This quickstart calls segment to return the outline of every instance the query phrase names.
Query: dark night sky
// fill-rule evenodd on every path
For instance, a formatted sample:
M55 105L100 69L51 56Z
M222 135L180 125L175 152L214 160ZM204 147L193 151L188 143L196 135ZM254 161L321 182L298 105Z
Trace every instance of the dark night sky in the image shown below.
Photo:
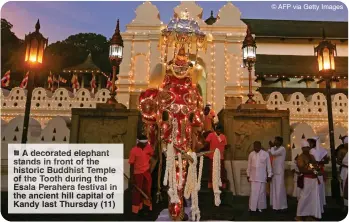
M49 43L64 39L70 35L85 32L92 32L101 34L109 38L113 33L117 18L120 19L122 31L125 29L125 25L131 22L135 15L134 11L142 2L119 1L99 2L92 1L88 2L81 1L79 2L49 2L45 1L37 2L7 2L2 8L1 13L1 17L6 19L14 25L13 30L19 38L24 38L24 34L34 31L34 26L38 17L40 20L42 33L49 38ZM316 2L312 1L296 2L286 2L282 1L268 2L243 2L231 2L240 9L242 18L294 20L336 21L348 21L348 10L344 3L332 1ZM160 19L166 24L173 15L173 8L181 2L170 2L151 2L156 5L160 13ZM215 16L219 10L227 1L216 2L210 1L204 2L200 1L196 3L204 9L203 18L208 18L212 9ZM287 9L272 9L273 4L279 5L286 4L291 4L291 7ZM336 10L322 9L321 4L326 5L336 5L342 8ZM293 5L300 5L303 9L293 9ZM318 10L309 8L313 5L319 6Z

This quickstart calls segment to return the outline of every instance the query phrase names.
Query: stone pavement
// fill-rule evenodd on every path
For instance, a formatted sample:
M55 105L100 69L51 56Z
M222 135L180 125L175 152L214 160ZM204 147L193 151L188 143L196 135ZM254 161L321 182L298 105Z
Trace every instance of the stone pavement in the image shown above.
M289 197L288 200L289 210L285 213L275 213L272 209L268 208L264 213L252 213L248 212L248 197L238 196L233 196L229 193L224 193L221 206L215 207L213 203L213 193L205 191L199 193L199 202L201 214L201 220L212 220L227 221L231 220L242 221L290 221L294 220L297 205L295 198ZM92 221L101 221L105 220L114 221L155 221L163 209L167 208L167 198L164 199L162 203L158 204L154 203L153 211L150 215L141 217L131 214L131 194L129 190L126 190L124 197L124 215L112 215L108 214L104 215L100 214L86 215L72 215L68 214L60 215L30 215L26 214L12 215L7 214L7 192L1 192L1 212L4 218L11 221L31 220L42 221L60 221L67 220L71 221L75 220ZM327 198L328 204L325 209L325 212L322 219L324 221L340 221L345 218L346 214L342 213L339 207L332 198ZM155 201L155 195L153 199Z

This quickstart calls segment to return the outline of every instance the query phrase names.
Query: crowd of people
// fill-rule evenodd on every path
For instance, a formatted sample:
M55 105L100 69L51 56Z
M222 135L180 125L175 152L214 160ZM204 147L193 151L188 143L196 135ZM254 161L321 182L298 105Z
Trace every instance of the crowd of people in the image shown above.
M318 137L314 137L302 141L301 146L301 150L294 158L294 164L292 168L295 180L293 196L297 197L298 202L296 215L295 219L300 221L307 220L316 220L321 219L324 212L324 207L326 204L325 185L326 177L324 168L329 162L328 151L320 146L320 141ZM275 137L275 141L270 143L270 149L263 150L260 141L254 141L254 150L249 155L248 159L247 178L251 185L251 190L249 202L249 210L253 212L257 211L261 212L267 208L266 189L266 184L270 181L270 204L274 210L283 212L287 209L287 200L286 189L284 180L286 149L282 146L283 140L281 137ZM342 147L337 156L337 163L340 167L341 188L344 204L347 208L348 190L348 180L347 176L348 160L348 137L344 137Z
M249 211L254 212L263 212L267 207L267 185L269 182L270 192L270 204L273 210L280 212L286 212L288 207L286 189L284 178L285 170L286 150L283 144L283 137L276 136L273 142L269 141L269 149L263 149L261 141L254 141L253 146L254 150L248 155L247 179L251 186L251 190L249 200ZM298 203L297 207L296 220L314 220L321 219L326 204L325 193L325 185L326 177L324 167L329 163L329 159L327 150L321 147L319 137L314 137L301 141L301 148L297 148L292 151L292 157L293 161L292 170L294 174L294 187L293 196L297 198ZM132 198L132 212L138 214L145 204L147 211L151 211L152 207L151 201L151 188L152 180L150 170L150 160L154 153L154 149L149 144L146 136L142 135L137 139L137 145L131 149L129 158L131 181L133 185ZM205 120L203 137L206 149L212 151L218 148L221 154L221 171L222 189L227 188L228 182L224 165L224 152L229 146L221 125L213 125L215 115L213 111L206 107L204 111L205 115ZM337 163L340 167L341 189L344 200L345 206L347 206L348 193L347 175L348 159L348 137L343 137L343 145L337 149ZM206 155L210 162L208 187L212 189L213 152Z

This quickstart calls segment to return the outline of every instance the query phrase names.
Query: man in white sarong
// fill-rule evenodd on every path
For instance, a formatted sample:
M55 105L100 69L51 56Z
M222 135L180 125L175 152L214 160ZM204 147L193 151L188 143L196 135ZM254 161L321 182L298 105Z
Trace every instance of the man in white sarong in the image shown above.
M292 150L292 160L291 169L294 175L294 181L293 179L294 184L293 188L293 192L292 196L297 198L297 200L299 199L299 195L301 190L300 189L297 185L298 176L300 175L299 168L298 170L297 164L297 160L296 160L298 156L302 153L302 149L300 148L295 148L293 149Z
M248 160L247 175L247 179L251 184L251 189L249 201L249 210L253 212L257 210L262 213L262 210L267 208L266 193L266 183L271 180L272 174L272 170L271 165L270 158L267 152L262 149L260 141L254 141L254 150L249 155Z
M285 166L286 150L282 145L283 143L283 138L281 137L275 137L274 143L269 145L275 145L268 150L272 160L271 165L272 163L273 177L270 186L270 204L274 210L283 210L287 209L287 197L285 184L284 179Z
M315 158L315 159L320 167L320 169L322 173L322 175L318 177L320 181L319 188L320 186L320 199L322 207L322 214L324 211L323 206L326 205L325 183L324 173L325 175L324 165L329 163L328 151L320 146L320 141L319 137L314 137L310 139L308 139L308 140L311 149L310 152Z
M300 221L304 221L304 219L309 219L304 217L311 217L311 220L321 219L322 207L320 200L319 187L319 180L317 174L321 173L314 156L310 154L310 144L306 141L302 141L302 154L298 156L297 161L297 166L302 176L299 178L298 185L301 189L300 196L298 201L297 210L297 215L296 220Z

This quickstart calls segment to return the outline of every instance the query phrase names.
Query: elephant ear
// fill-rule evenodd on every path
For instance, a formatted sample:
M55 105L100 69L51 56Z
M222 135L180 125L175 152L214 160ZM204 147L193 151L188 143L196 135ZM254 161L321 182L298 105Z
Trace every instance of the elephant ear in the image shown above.
M155 123L156 121L156 116L158 108L158 106L156 102L158 100L156 100L158 93L158 89L149 89L143 92L142 92L139 98L140 109L142 117L142 119L148 122Z
M150 88L145 91L141 92L139 99L140 104L142 101L143 100L148 98L153 99L155 99L157 97L159 90L155 88Z

